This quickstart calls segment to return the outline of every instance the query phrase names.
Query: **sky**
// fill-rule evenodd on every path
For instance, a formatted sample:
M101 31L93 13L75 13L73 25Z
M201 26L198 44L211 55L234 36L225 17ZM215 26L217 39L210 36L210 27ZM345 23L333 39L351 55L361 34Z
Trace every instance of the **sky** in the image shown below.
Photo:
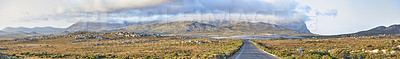
M104 22L130 22L153 21L162 21L166 22L194 20L199 21L247 21L262 22L274 20L295 21L301 21L305 22L312 33L324 35L329 35L351 33L370 29L379 26L388 26L394 24L400 24L400 0L33 0L0 0L0 29L8 27L27 27L31 28L36 27L46 27L48 26L60 28L65 28L77 22L85 22L89 21Z

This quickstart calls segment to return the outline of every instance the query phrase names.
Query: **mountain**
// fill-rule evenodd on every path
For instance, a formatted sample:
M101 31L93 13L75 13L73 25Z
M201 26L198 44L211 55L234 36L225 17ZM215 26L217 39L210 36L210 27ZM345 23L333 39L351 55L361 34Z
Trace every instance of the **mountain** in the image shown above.
M29 33L22 31L15 31L11 32L8 32L0 34L0 40L7 40L15 38L29 37L30 36L42 35L42 34L35 32L29 32Z
M267 30L272 31L282 31L287 30L286 28L278 27L278 26L267 23L259 22L255 23L249 22L239 22L235 23L222 25L222 27L231 29L232 30L248 31L257 31L255 32L259 31L263 31Z
M139 25L132 25L117 29L113 30L124 31L133 31L138 32L157 33L176 34L207 34L226 35L271 35L269 34L278 35L292 35L305 34L300 32L299 32L289 29L275 25L267 23L260 22L256 23L248 22L239 22L221 25L222 26L217 26L209 24L191 21L182 21L184 22L180 22L160 23L151 24Z
M304 21L298 20L283 20L281 21L275 21L271 22L271 23L280 27L286 28L300 33L308 34L312 34L307 27L307 26Z
M240 34L259 34L261 35L266 34L270 34L285 35L302 34L301 32L297 32L293 30L282 27L280 27L276 25L271 24L262 22L255 22L257 23L249 22L236 22L238 23L226 24L221 26L221 27L240 32L244 32Z
M0 35L3 34L7 33L9 32L1 31L0 29Z
M49 27L37 27L33 28L19 27L15 28L11 27L7 27L7 28L2 29L2 31L8 32L12 32L11 33L20 31L28 33L30 32L43 33L50 33L59 31L63 30L63 28L59 28Z
M300 20L275 20L271 21L263 21L263 23L266 23L278 26L284 28L292 30L300 33L311 34L312 34L307 27L307 26L304 21ZM241 22L249 22L247 21L236 21L224 20L221 20L217 21L201 21L201 23L210 24L212 25L219 26L230 24Z
M149 24L141 25L132 25L118 29L118 30L129 31L143 32L158 33L201 33L218 32L223 30L225 29L220 29L217 27L216 26L202 23L190 21L187 21L183 22L178 22L162 23Z
M383 26L379 26L375 28L369 30L357 32L357 33L350 34L346 34L344 35L348 35L363 36L375 35L386 34L400 34L400 25L392 25L388 27Z
M124 27L129 25L133 25L130 23L115 23L99 22L80 22L76 23L70 26L64 30L63 31L71 32L80 31L96 31L101 30L114 29Z

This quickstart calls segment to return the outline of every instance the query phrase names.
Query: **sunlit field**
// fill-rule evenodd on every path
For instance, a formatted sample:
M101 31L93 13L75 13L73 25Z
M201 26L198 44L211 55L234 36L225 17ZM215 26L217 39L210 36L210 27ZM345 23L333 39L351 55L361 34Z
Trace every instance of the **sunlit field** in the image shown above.
M291 59L295 58L298 59L305 59L309 58L314 59L319 58L328 59L335 58L333 59L350 58L356 59L363 58L369 59L382 58L395 59L400 56L400 49L399 51L400 40L398 35L383 35L379 36L357 37L332 38L324 38L316 39L318 38L310 39L284 39L262 40L251 40L254 42L258 43L257 45L262 49L267 52L274 54L279 57Z
M81 32L50 38L46 39L29 39L9 40L1 41L0 45L0 53L5 56L16 58L146 58L168 58L166 59L175 58L226 58L234 54L239 49L242 44L242 40L236 40L232 39L228 40L220 40L208 38L196 38L184 37L170 36L158 37L150 35L146 36L137 37L121 35L112 33L99 33ZM100 36L106 38L98 38L78 39L73 36L79 36L80 35Z

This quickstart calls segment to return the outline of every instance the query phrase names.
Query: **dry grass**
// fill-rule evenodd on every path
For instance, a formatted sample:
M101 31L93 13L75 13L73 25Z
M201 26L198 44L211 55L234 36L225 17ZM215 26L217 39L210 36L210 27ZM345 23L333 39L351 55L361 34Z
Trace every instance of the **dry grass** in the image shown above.
M117 56L114 58L121 58L127 56L131 58L145 58L149 57L154 58L165 58L169 57L186 58L223 58L229 56L238 50L242 44L241 40L219 40L208 38L197 38L181 39L178 37L158 37L156 38L151 36L143 37L129 37L114 35L112 34L102 35L102 36L107 37L121 37L118 39L77 39L70 37L65 38L49 39L36 39L36 41L28 42L20 42L21 40L4 41L0 43L1 46L7 46L5 47L1 47L0 53L9 54L7 55L16 54L23 57L27 55L19 55L19 53L29 52L32 53L40 53L44 52L56 54L60 54L79 55L77 56L68 56L63 58L85 58L84 55L106 55L111 54ZM135 43L130 43L126 44L120 42L137 42ZM85 40L87 41L81 42L74 42L74 41ZM195 42L194 41L206 42L201 44ZM112 57L107 56L108 59ZM188 42L192 41L194 42ZM178 54L176 55L173 54Z
M376 55L380 55L379 58L389 58L393 57L400 56L400 50L396 47L400 45L400 41L399 36L370 36L368 37L352 37L334 38L314 39L286 39L280 40L276 39L268 40L251 40L259 44L262 49L263 47L265 51L269 51L271 53L276 54L281 57L301 57L299 58L313 56L316 54L322 54L318 57L321 57L325 55L328 56L332 56L332 53L339 49L343 49L349 52L350 54L344 58L356 58L360 56L363 58L367 58L369 56ZM315 53L315 51L326 51L326 54L325 52L319 53ZM303 48L304 52L297 51L301 48ZM370 52L374 50L380 50L377 52ZM282 53L283 51L288 52L286 53ZM375 56L376 59L379 56ZM335 57L338 58L342 58L340 57Z

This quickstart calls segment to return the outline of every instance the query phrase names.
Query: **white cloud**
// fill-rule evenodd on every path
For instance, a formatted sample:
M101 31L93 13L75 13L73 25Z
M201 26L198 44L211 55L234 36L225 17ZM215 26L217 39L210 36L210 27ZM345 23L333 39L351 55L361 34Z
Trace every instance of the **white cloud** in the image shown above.
M68 1L68 5L69 9L65 9L61 8L57 9L60 14L64 11L77 12L83 12L96 13L101 12L101 13L105 12L113 16L107 15L108 19L103 19L103 21L106 20L106 21L110 19L119 20L113 18L126 17L143 17L156 16L165 15L178 17L177 15L182 13L189 14L216 14L225 13L234 14L249 15L258 14L264 16L273 16L276 18L286 19L295 17L293 15L305 15L305 11L309 11L311 7L305 6L301 6L294 0L142 0L119 0L115 1L99 0L90 0L86 1L78 0ZM60 15L63 16L75 16L73 15ZM297 19L300 20L305 20L308 18ZM81 18L81 15L76 17ZM307 8L309 9L303 9L303 7ZM92 15L98 15L96 14L89 14ZM96 21L102 21L100 19Z
M167 2L167 0L66 0L64 1L68 4L66 8L70 9L65 11L76 12L97 12L95 11L105 12L117 10L123 9L138 8L142 8L157 5Z
M173 21L184 21L189 19L200 18L194 15L206 15L210 14L221 15L231 14L233 17L225 17L228 19L216 19L200 17L203 20L226 21L244 21L248 20L261 22L265 21L276 20L299 20L304 21L308 19L306 13L311 10L311 7L304 5L300 5L297 1L293 0L55 0L51 0L53 2L45 2L50 0L40 0L39 2L31 3L18 3L19 1L14 1L15 3L4 4L9 6L4 9L9 10L15 7L9 5L25 5L23 6L15 6L22 10L27 10L30 15L26 16L16 15L22 17L16 17L12 20L18 20L23 22L40 21L66 21L71 23L78 22L92 21L111 22L137 21L140 20L142 21L149 20L165 21L165 19L179 19ZM246 17L249 19L234 19L238 17ZM182 14L187 16L192 15L191 17L181 17ZM14 11L11 13L17 13L21 11ZM42 6L47 6L49 7L39 8ZM5 19L11 19L9 17Z
M317 15L330 16L336 16L338 12L336 9L327 9L329 10L324 10L316 12Z

